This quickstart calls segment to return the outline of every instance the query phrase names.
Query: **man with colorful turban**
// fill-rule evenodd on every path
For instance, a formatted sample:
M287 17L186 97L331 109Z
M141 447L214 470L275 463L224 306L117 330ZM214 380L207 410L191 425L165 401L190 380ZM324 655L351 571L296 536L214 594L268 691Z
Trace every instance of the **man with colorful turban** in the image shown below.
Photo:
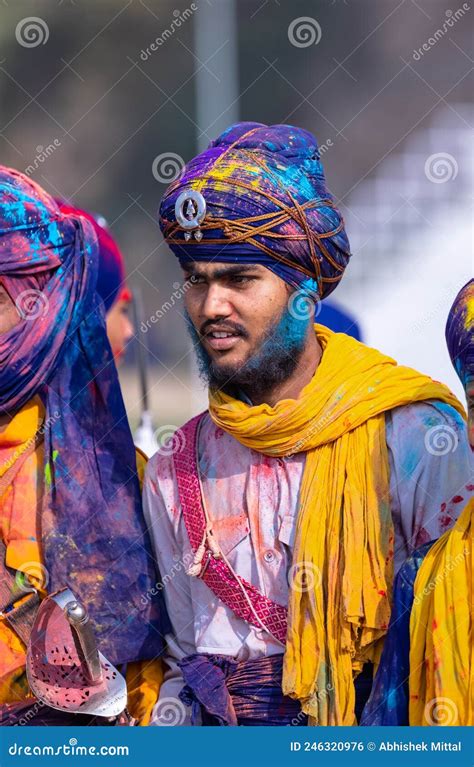
M155 595L157 574L151 560L148 536L143 519L135 453L109 343L106 338L104 307L96 288L98 265L96 235L86 217L61 212L55 201L34 182L17 171L0 166L0 464L0 657L0 704L20 702L30 695L25 669L25 641L40 597L67 586L86 604L100 650L115 664L144 661L144 675L161 651L166 614ZM135 689L134 712L143 719L151 688L145 681L138 696ZM18 586L13 596L5 586L14 578ZM151 685L156 695L156 678Z
M351 254L341 215L327 189L316 139L307 131L290 126L243 123L231 126L202 153L188 163L163 196L159 219L165 239L181 263L186 281L185 300L190 332L209 388L209 410L191 420L149 461L145 481L145 511L150 524L173 630L167 638L167 670L152 722L160 723L170 697L175 701L176 722L210 725L352 725L358 721L389 624L393 574L416 546L441 534L445 519L438 506L464 483L470 464L462 406L446 387L346 335L313 323L315 304L336 289ZM434 430L446 429L458 440L455 454L430 448Z
M474 586L472 566L474 551L474 501L471 497L452 529L436 541L432 541L417 549L401 568L395 580L393 611L381 660L369 699L364 709L361 724L368 725L450 725L472 726L474 722ZM474 451L474 280L470 280L457 295L449 313L446 329L446 340L453 365L465 389L468 407L469 441ZM444 514L451 515L454 506L462 507L474 488L473 477L449 502L443 504Z

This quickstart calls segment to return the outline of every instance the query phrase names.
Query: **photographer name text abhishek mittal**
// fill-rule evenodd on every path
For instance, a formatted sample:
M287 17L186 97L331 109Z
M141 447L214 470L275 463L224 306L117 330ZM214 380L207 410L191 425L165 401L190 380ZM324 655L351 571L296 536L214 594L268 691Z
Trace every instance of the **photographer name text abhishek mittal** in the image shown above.
M450 742L440 741L427 743L425 742L418 743L412 742L405 743L401 742L388 741L386 742L381 742L379 746L379 751L461 751L461 741L455 742Z

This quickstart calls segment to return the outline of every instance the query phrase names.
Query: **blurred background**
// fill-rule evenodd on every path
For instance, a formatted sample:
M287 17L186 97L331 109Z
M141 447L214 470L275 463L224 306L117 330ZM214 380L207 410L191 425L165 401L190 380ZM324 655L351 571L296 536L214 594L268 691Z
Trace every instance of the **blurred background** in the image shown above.
M333 302L357 320L364 341L450 385L460 397L463 391L450 365L444 341L444 324L454 296L473 273L473 40L474 10L469 2L439 0L176 0L0 0L1 163L21 169L52 193L80 207L102 214L124 253L131 287L143 296L143 322L138 323L120 372L132 428L140 418L142 399L137 372L137 353L141 349L149 363L149 395L155 426L180 425L207 402L197 381L183 319L182 281L178 265L161 238L156 216L162 192L187 161L228 125L238 120L299 124L317 136L329 186L344 216L354 255Z

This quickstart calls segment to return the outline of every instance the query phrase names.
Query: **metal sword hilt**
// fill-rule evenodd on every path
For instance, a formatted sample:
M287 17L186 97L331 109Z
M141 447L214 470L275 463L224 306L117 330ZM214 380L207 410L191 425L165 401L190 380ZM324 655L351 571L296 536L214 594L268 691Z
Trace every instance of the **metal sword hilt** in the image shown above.
M73 636L77 652L84 665L89 684L99 684L102 680L102 672L99 654L94 634L87 611L82 603L76 600L67 603L64 608L65 615L73 630Z

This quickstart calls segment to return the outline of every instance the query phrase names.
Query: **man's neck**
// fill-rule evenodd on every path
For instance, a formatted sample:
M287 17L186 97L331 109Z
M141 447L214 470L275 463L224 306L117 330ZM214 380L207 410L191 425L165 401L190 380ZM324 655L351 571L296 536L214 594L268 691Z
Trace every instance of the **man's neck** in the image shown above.
M257 405L265 403L273 407L281 400L286 399L297 399L304 388L311 380L320 362L322 354L322 349L318 341L315 333L311 331L307 343L296 368L292 375L283 382L276 385L266 392L261 393L257 396L252 396L252 404Z

